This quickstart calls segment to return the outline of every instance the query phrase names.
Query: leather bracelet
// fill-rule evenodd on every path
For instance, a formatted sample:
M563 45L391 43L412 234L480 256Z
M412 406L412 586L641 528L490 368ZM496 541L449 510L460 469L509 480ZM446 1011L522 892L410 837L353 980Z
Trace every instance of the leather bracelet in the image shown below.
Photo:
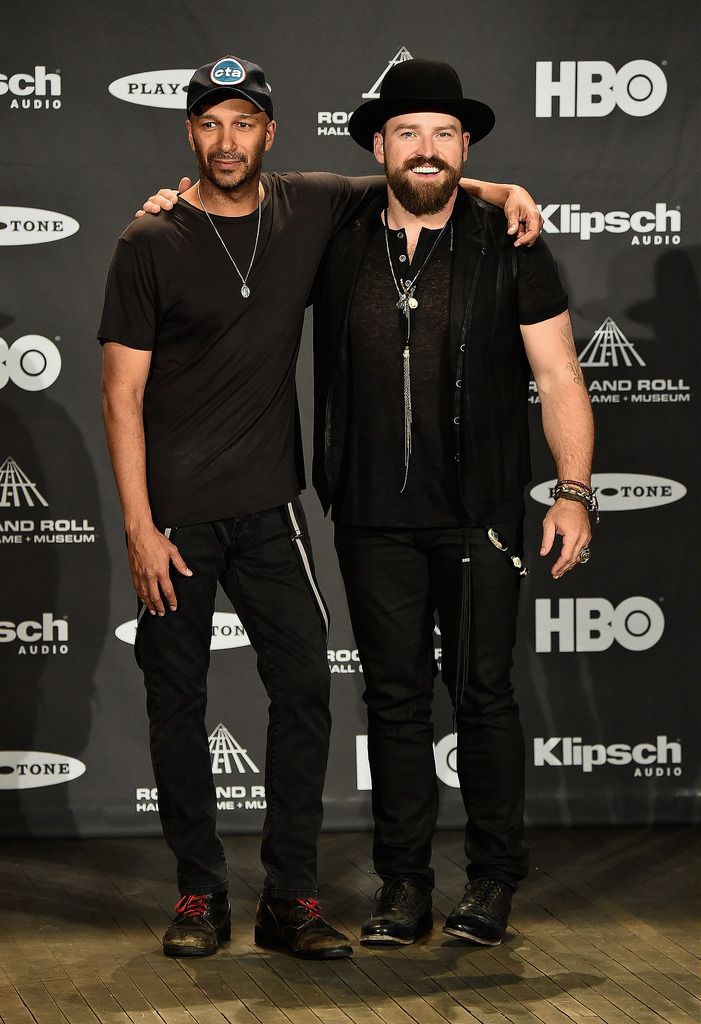
M553 494L553 499L557 500L560 498L576 501L583 505L588 511L589 509L590 500L584 495L573 491L556 488Z
M566 481L558 481L553 491L553 500L556 501L560 498L577 501L585 507L588 512L595 514L595 524L599 525L600 519L598 501L593 491L587 488L588 493L579 490L575 490L570 487Z
M579 481L566 479L558 479L556 483L556 489L563 486L568 487L572 487L578 489L586 495L591 496L593 492L591 487Z

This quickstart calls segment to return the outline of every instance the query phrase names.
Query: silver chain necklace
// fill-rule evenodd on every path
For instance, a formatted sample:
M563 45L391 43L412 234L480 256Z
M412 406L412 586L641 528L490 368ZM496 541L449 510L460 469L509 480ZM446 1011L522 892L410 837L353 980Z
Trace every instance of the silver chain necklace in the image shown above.
M213 221L203 202L200 191L200 186L198 181L197 188L197 192L198 200L221 244L226 252L242 283L240 291L242 297L245 299L250 296L251 292L247 282L253 265L257 250L261 223L261 212L262 206L259 193L258 204L258 215L255 241L251 258L245 277L242 274L216 226Z
M409 319L411 311L418 308L419 303L414 294L420 277L426 267L430 261L448 225L444 225L425 259L413 278L400 279L396 276L389 245L389 235L387 223L387 213L385 210L383 218L386 252L393 280L399 298L396 304L397 308ZM450 219L450 251L453 251L453 223Z
M412 426L413 422L411 392L410 340L411 332L411 312L418 308L419 303L414 294L420 277L433 256L437 247L441 240L449 223L450 227L450 252L453 252L453 225L452 220L445 224L436 238L429 252L413 278L397 279L390 250L386 209L383 214L383 219L386 253L393 281L399 298L396 304L397 309L403 313L406 319L406 330L403 351L403 394L404 416L404 478L399 494L403 493L407 486L410 460L412 451Z

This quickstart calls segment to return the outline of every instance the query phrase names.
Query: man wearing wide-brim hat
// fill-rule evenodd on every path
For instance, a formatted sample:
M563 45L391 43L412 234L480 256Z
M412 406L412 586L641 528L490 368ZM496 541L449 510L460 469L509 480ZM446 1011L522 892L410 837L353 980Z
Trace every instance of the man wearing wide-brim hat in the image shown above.
M444 924L447 934L485 945L498 944L505 933L513 893L528 869L523 836L524 742L510 675L523 556L524 487L530 476L528 425L529 369L533 372L541 398L544 430L559 473L554 502L544 519L541 556L550 553L557 533L563 541L551 570L554 580L589 558L593 430L590 406L577 357L564 294L552 257L540 239L529 249L515 249L498 209L463 193L457 186L469 145L483 139L494 126L494 114L486 104L464 97L457 72L445 63L416 59L393 66L383 80L379 98L362 105L350 118L349 134L385 167L388 193L334 237L318 282L315 318L317 389L314 478L323 505L332 508L337 549L366 683L368 750L373 783L374 861L382 882L373 912L361 929L361 942L380 945L409 944L432 928L430 856L438 805L431 716L434 669L433 629L436 611L442 635L442 673L454 703L458 777L468 819L466 828L467 888Z

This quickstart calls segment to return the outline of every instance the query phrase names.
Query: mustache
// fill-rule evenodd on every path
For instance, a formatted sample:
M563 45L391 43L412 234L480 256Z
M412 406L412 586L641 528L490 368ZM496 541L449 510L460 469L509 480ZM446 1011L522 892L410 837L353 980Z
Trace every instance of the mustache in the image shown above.
M244 164L248 164L248 158L245 154L233 152L217 151L207 155L207 163L210 164L216 160L223 160L231 162L240 162Z
M409 171L422 166L429 165L438 169L448 171L452 170L451 165L439 157L415 156L406 160L402 166L402 170Z

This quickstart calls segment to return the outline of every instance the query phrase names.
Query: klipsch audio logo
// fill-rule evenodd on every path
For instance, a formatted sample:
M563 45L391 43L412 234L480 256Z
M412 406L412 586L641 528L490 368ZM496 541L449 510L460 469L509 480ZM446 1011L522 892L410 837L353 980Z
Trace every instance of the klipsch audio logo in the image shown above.
M40 619L16 622L10 621L0 621L0 645L12 644L15 652L18 656L35 655L62 655L68 653L68 621L64 618L55 616L50 612L43 612Z
M536 92L535 115L539 118L553 117L554 100L560 117L601 117L609 115L617 108L626 114L635 117L649 116L660 108L667 96L667 81L662 68L648 60L631 60L618 70L607 61L561 61L558 68L550 61L536 61Z
M221 650L241 647L250 645L250 641L238 616L233 613L215 612L213 616L210 650ZM136 638L137 620L133 619L118 626L115 630L115 636L125 643L134 644Z
M0 789L15 790L46 787L74 780L83 775L86 770L85 764L78 759L60 754L36 751L0 750Z
M543 232L555 234L576 234L582 242L600 234L631 234L630 246L649 245L679 245L681 241L682 216L679 208L669 208L665 202L656 202L654 208L629 212L624 210L598 211L583 210L580 203L553 203L539 207L543 218Z
M668 478L627 473L597 473L592 476L592 487L597 497L600 509L605 512L630 511L662 506L678 501L686 496L687 490L683 484ZM549 506L552 502L557 481L553 479L532 487L529 495L538 502Z
M579 357L580 365L588 371L586 375L590 400L594 404L622 405L629 404L689 404L692 399L692 389L682 377L652 377L638 348L624 333L616 322L609 315L598 327L581 350ZM540 400L535 382L530 381L529 400L530 404L539 404Z
M244 785L241 776L260 774L259 768L246 750L223 724L219 723L208 737L212 769L215 784L217 807L219 811L250 810L266 810L265 786L257 784ZM136 792L136 812L158 812L158 796L156 787L137 787ZM225 782L223 776L230 776L237 780L234 784Z
M82 544L95 542L95 528L86 518L35 518L24 510L41 507L48 508L48 501L33 479L23 470L13 458L7 457L0 466L0 545L13 544ZM3 514L5 509L14 511ZM0 354L2 342L0 338ZM20 510L19 516L15 510Z
M46 67L38 64L31 71L0 74L0 97L8 97L10 110L56 110L61 108L61 75L59 71L47 72Z
M459 781L457 771L457 735L452 733L445 736L433 745L436 775L439 780L450 788L459 788ZM367 735L356 735L356 787L358 791L372 790L371 775L368 754L368 748Z
M317 120L317 135L322 136L349 136L347 124L353 111L343 110L327 111L318 111ZM360 95L363 100L379 99L379 90L383 80L390 68L407 60L411 60L413 55L402 45L369 89Z
M108 87L109 93L120 100L140 105L155 107L185 110L188 85L195 69L168 69L140 72L136 72L113 81Z
M78 221L62 213L40 209L9 206L0 206L0 245L8 246L38 244L66 238L78 232L80 226Z
M535 767L574 767L586 774L592 773L594 769L604 766L634 766L633 777L645 777L682 776L682 744L678 741L670 741L666 735L658 735L653 742L643 742L635 744L619 743L606 744L600 743L583 743L581 737L536 737L533 741L533 762Z
M607 650L616 642L627 650L635 652L645 651L656 645L664 633L665 619L662 610L656 602L644 596L632 596L615 606L608 599L593 597L550 599L535 599L535 650L539 653L551 653L555 644L560 653L582 652L593 653Z

